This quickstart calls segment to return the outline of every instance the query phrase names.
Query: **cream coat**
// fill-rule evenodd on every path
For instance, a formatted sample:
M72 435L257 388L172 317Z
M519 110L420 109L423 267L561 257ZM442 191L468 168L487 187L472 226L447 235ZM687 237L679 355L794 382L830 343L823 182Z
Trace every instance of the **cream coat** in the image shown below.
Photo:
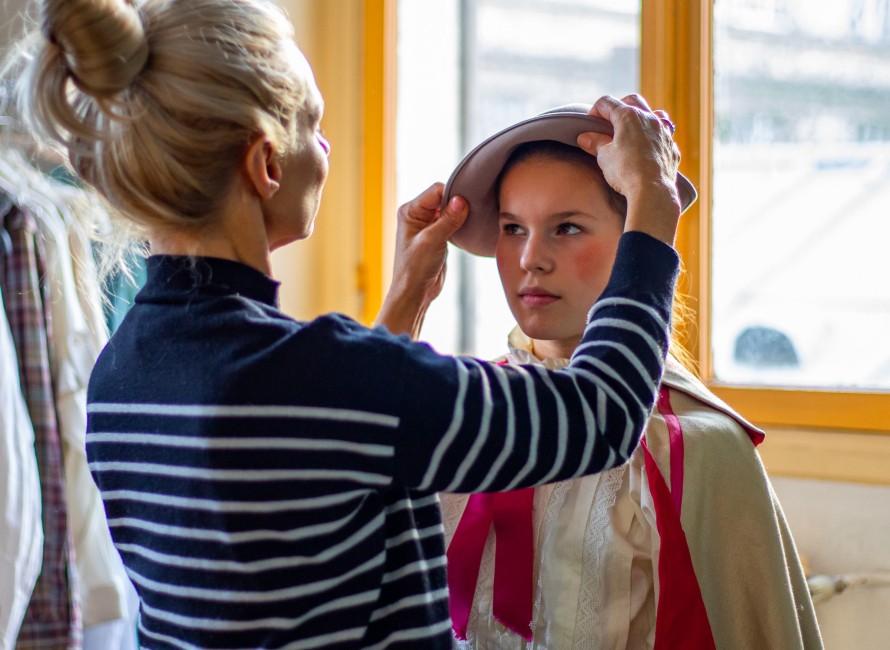
M662 384L670 388L671 406L682 427L685 455L681 522L717 649L818 648L823 647L803 571L786 521L751 439L762 435L670 357ZM654 648L658 590L659 534L641 447L626 465L601 474L536 489L534 506L535 544L533 643L528 644L495 621L491 614L494 532L489 533L469 622L467 643L456 642L456 647L481 648ZM645 431L646 442L666 482L670 485L670 448L665 420L656 410ZM441 495L446 543L450 542L468 497L461 495ZM529 352L528 340L516 331L511 336L510 363L540 363ZM546 365L559 367L565 361L548 360Z

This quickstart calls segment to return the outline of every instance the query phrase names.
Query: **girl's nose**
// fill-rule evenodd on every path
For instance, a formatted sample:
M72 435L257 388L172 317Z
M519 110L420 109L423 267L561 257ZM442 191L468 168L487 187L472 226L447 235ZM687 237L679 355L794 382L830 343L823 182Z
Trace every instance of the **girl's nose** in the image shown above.
M549 246L544 238L532 235L529 235L523 248L520 260L520 264L523 270L532 273L545 273L553 270L553 256Z

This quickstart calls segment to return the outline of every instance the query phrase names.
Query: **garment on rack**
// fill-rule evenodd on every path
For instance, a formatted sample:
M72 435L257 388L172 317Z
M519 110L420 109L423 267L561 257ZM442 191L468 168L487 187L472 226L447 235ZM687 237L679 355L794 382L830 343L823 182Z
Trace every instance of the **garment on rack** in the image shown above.
M76 283L69 241L68 224L75 221L74 214L68 214L66 220L48 210L43 214L34 215L46 251L47 282L50 286L53 335L49 341L55 400L63 453L67 501L79 580L84 628L126 617L124 591L128 581L120 557L112 543L100 496L89 472L85 449L86 415L86 391L90 372L107 338L95 336L82 307ZM54 198L63 217L68 210L62 188L57 188ZM33 189L48 192L50 187Z
M44 271L41 275L51 327L46 336L52 379L53 397L62 452L68 523L73 543L76 580L69 581L69 588L76 588L82 608L84 650L124 650L135 647L135 615L132 603L135 594L111 539L98 491L89 473L85 453L86 404L85 393L90 371L108 336L90 237L91 229L100 224L105 212L96 199L69 181L42 173L16 152L0 152L0 191L7 190L32 218L42 250Z
M12 241L12 252L5 260L4 294L6 311L15 344L23 392L35 436L35 450L40 478L44 542L41 572L36 583L19 633L16 647L25 650L33 648L79 648L81 644L81 623L72 545L68 520L61 447L52 386L48 340L52 335L52 325L48 307L48 288L42 280L46 277L45 258L35 220L28 211L17 206L5 217L4 225Z
M0 650L13 648L41 568L43 541L41 516L40 485L36 458L34 433L21 388L16 352L5 311L0 307L0 531L0 586ZM0 193L0 236L9 237L2 225L3 218L12 208L12 201ZM5 268L5 258L12 251L11 246L2 248L0 267ZM0 292L0 305L4 303Z

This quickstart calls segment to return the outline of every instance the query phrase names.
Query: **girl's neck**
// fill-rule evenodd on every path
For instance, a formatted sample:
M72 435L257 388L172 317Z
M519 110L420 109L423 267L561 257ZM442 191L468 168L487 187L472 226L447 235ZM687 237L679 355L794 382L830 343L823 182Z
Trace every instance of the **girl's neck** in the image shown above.
M578 342L570 343L565 341L553 340L542 340L530 339L531 345L531 353L537 358L541 360L552 359L566 359L570 358Z

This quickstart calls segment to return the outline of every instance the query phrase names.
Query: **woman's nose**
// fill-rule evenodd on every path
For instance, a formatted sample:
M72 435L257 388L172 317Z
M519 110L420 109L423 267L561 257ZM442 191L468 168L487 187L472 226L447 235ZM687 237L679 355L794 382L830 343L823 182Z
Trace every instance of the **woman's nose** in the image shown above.
M545 273L552 270L554 261L551 249L544 237L529 235L523 248L520 260L520 265L526 272L535 273Z

